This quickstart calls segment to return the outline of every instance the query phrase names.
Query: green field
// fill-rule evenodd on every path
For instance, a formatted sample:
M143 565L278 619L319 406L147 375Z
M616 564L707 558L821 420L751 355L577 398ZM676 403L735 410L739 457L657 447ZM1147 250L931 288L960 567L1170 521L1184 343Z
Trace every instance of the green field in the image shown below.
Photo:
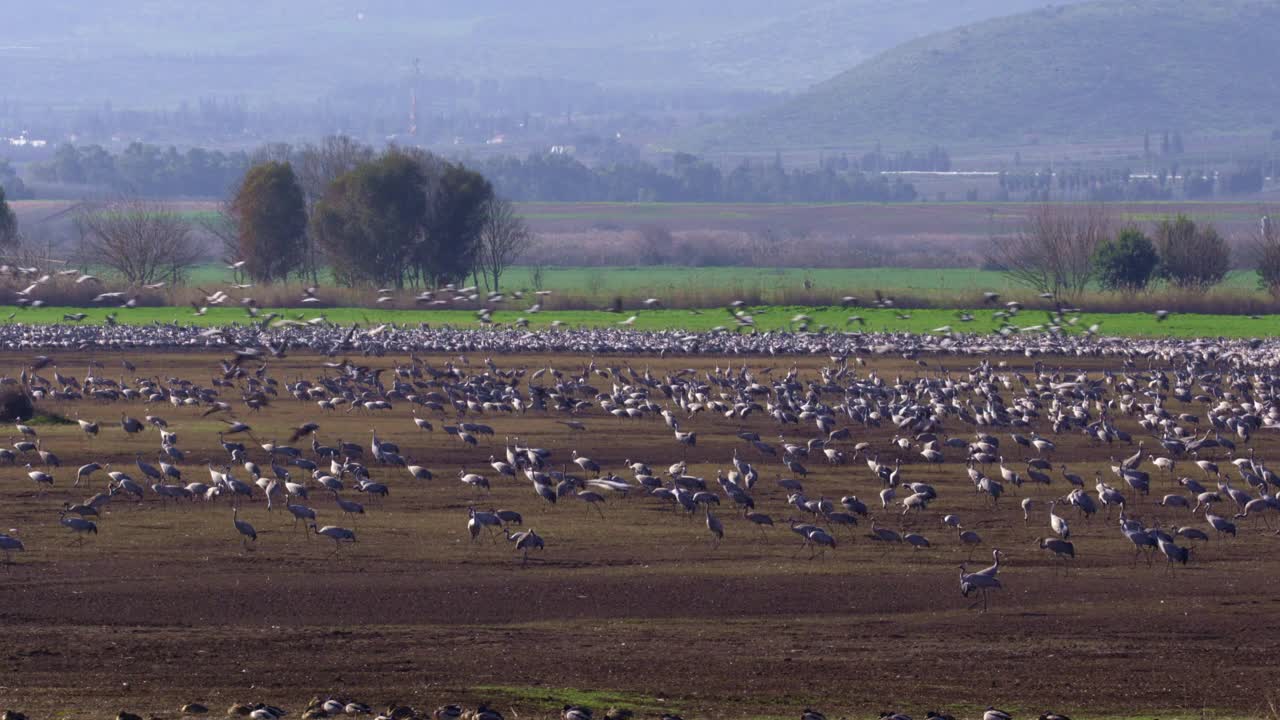
M807 279L814 290L853 293L880 290L888 294L903 293L925 296L988 291L1007 292L1026 289L1013 284L1002 272L961 268L926 269L908 268L820 268L698 267L674 266L607 266L603 267L547 267L543 269L543 288L554 292L603 297L618 294L648 293L661 298L663 293L712 290L737 287L770 291L803 289ZM212 288L232 280L231 272L221 263L201 266L189 275L188 284ZM503 290L534 290L533 267L515 266L502 276ZM1240 291L1258 291L1257 274L1251 270L1231 271L1217 290ZM322 275L321 284L331 284Z
M771 306L746 310L760 331L796 329L795 316L808 315L811 332L823 326L830 331L906 331L919 333L946 332L944 326L957 333L988 333L1000 329L992 310L973 310L973 321L962 321L959 311L938 309L902 311L862 308ZM1160 324L1148 313L1084 313L1069 332L1079 332L1096 323L1103 335L1146 337L1223 337L1242 338L1271 335L1280 325L1280 314L1254 318L1232 315L1174 314ZM557 321L569 327L611 327L634 317L634 329L708 331L719 327L735 330L734 318L725 309L693 310L647 310L618 313L599 311L549 311L532 314L514 310L493 312L493 325L503 327L525 317L531 328L545 328ZM197 317L189 309L172 307L146 307L127 310L44 307L36 309L0 308L10 322L45 324L64 322L63 313L86 312L84 323L103 323L108 313L124 324L176 323L203 326L227 325L252 321L242 309L211 308L206 315ZM460 327L482 327L473 311L464 310L392 310L353 308L335 308L315 311L273 310L288 319L308 320L320 317L337 324L359 323L365 327L387 323ZM1012 325L1032 333L1045 326L1049 317L1045 311L1024 311L1013 319ZM855 314L863 319L862 323L848 321Z

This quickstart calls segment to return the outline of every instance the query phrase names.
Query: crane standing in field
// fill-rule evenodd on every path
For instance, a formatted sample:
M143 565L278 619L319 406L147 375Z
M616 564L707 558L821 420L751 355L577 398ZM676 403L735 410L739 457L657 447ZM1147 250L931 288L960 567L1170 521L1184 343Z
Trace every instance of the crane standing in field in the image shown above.
M1025 521L1047 503L1051 533L1032 542L1069 568L1077 554L1065 507L1084 513L1073 538L1100 564L1128 540L1138 555L1162 552L1173 566L1191 559L1172 539L1209 537L1199 528L1179 528L1171 538L1159 532L1159 520L1203 514L1205 528L1249 542L1257 529L1230 521L1275 511L1278 481L1263 459L1280 422L1257 398L1280 397L1280 376L1273 369L1280 342L1201 344L1146 339L1112 345L1057 332L1007 328L999 347L946 330L945 343L899 333L851 338L811 331L737 336L733 332L632 334L628 329L555 330L556 348L591 347L597 356L574 369L503 367L491 358L473 364L462 348L545 349L543 336L522 327L505 328L490 316L485 332L387 326L338 332L324 322L259 323L246 333L221 328L190 335L182 328L107 331L117 344L158 331L192 343L229 348L234 357L217 365L212 387L150 369L134 379L9 377L38 399L173 408L168 420L152 415L99 427L95 444L128 443L92 459L88 441L58 448L82 464L75 481L92 484L100 469L112 477L103 501L64 504L63 524L83 543L107 514L118 531L157 505L187 509L230 503L243 552L256 547L257 531L237 514L265 498L268 510L319 488L332 493L337 513L364 514L352 489L385 510L360 537L370 543L381 524L464 503L468 492L495 503L470 515L468 533L505 531L527 564L529 550L544 548L537 533L506 531L522 515L493 507L532 490L546 502L534 511L570 524L560 499L577 497L609 520L582 533L607 532L637 543L659 524L678 520L717 548L725 541L725 512L733 512L760 529L797 509L807 522L790 522L813 560L833 547L841 525L853 543L866 506L851 493L881 490L882 509L900 502L893 529L872 522L871 537L886 553L904 545L936 553L921 527L942 517L970 557L986 536L1033 541L1017 523L1016 509L997 505L1001 493L1019 494ZM1139 493L1149 486L1145 462L1169 473L1196 464L1219 488L1184 477L1140 524L1123 494L1101 481L1090 488L1061 461L1103 469L1115 443L1138 444L1137 453L1111 461L1114 474ZM19 480L22 465L43 493L58 472L57 433L27 423L0 453ZM353 410L332 418L336 447L320 445L319 424L304 416L277 425L275 414L290 398ZM315 508L287 505L295 527L335 541L334 553L355 540L355 531L319 523ZM997 549L992 567L960 574L961 592L987 611L1002 560ZM510 434L503 459L488 453L493 480L466 470L487 457L477 448L495 429L505 433L542 433L551 450ZM1078 537L1099 504L1121 510L1123 536ZM240 406L261 414L257 432L280 426L295 441L310 436L310 449L271 442L234 417ZM274 360L291 347L310 347L329 354L309 375L301 358L283 375ZM450 350L444 365L417 357L388 363L401 341ZM460 469L460 482L426 487L433 474L412 456ZM1051 486L1056 467L1072 488L1063 498L1024 496L1023 488ZM667 356L700 354L705 346L729 359L679 369ZM209 483L181 484L189 452L210 471ZM341 442L342 435L366 427L372 417L385 417L368 444ZM1073 356L1123 369L1085 372L1060 369ZM746 461L746 453L766 459L779 476L757 486L762 469ZM141 483L107 464L133 453ZM610 418L608 444L573 449L573 439L595 438ZM186 422L219 412L221 433ZM137 501L108 514L101 504L115 495ZM944 357L967 365L966 381L945 370ZM651 349L660 361L640 369L637 348ZM393 434L410 435L416 447L401 453ZM404 525L435 541L429 522ZM1164 457L1149 456L1144 440L1160 443ZM785 355L793 360L758 363L748 358ZM811 470L800 463L816 456L830 461ZM648 462L616 464L640 451ZM230 468L242 466L251 478L236 480ZM1249 443L1249 453L1235 453L1234 442ZM488 543L467 550L482 558Z
M248 542L252 541L255 545L258 537L256 530L251 524L238 518L239 506L233 506L233 524L238 533L242 536L242 546L245 551L249 549Z

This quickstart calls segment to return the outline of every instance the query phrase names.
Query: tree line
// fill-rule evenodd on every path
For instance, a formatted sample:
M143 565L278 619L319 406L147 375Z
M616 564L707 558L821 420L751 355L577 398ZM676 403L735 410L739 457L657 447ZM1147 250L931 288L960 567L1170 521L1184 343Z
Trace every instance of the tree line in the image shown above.
M714 202L909 202L918 198L912 184L879 175L881 171L912 169L950 169L950 160L943 149L935 148L918 155L906 151L892 156L876 150L859 158L832 156L815 168L784 168L780 158L765 162L744 161L726 173L716 164L687 153L675 153L668 169L634 158L590 166L566 153L537 153L524 158L500 156L468 161L489 179L498 193L515 201ZM157 198L222 196L263 153L278 155L280 146L269 145L254 152L189 149L132 143L119 153L112 153L98 145L61 145L50 160L28 165L29 178L38 182L97 187L114 193ZM307 153L312 144L289 148L289 153Z
M497 291L503 273L529 245L533 237L522 220L482 173L421 150L392 147L380 152L344 137L331 137L317 144L265 146L247 158L247 168L234 181L219 210L193 219L160 202L128 197L108 202L82 202L74 212L75 260L82 264L109 267L133 287L182 281L187 271L209 256L197 235L197 228L221 241L224 259L253 282L272 282L293 278L317 280L321 268L345 286L436 287L470 281ZM0 188L0 243L14 249L20 244L17 224Z
M1074 206L1044 204L1033 209L1018 232L992 238L986 266L1003 271L1013 282L1063 300L1074 301L1095 283L1104 290L1131 294L1145 291L1158 281L1183 291L1202 293L1224 281L1233 264L1232 244L1211 223L1199 223L1183 214L1164 218L1146 227L1136 224L1119 225L1106 205ZM1246 253L1252 256L1261 287L1280 299L1280 231L1271 217L1262 216L1256 232L1244 244Z
M183 197L221 197L250 166L250 155L243 151L225 152L195 147L180 152L175 146L165 147L134 142L118 153L112 153L98 145L77 146L69 143L59 146L51 160L29 164L28 171L31 179L38 182L92 186L118 194L160 198Z
M1239 163L1233 167L1215 171L1202 168L1180 166L1177 162L1150 173L1136 174L1128 169L1111 169L1089 170L1078 168L1019 172L1001 172L998 177L997 201L1023 200L1036 201L1135 202L1176 200L1207 200L1216 197L1234 197L1262 192L1266 178L1280 174L1280 161L1260 158Z
M338 284L349 286L434 287L471 281L497 291L502 274L532 242L532 235L507 200L496 193L490 180L478 171L418 149L392 147L382 152L340 136L297 148L278 144L260 150L222 210L205 225L222 238L228 261L243 262L242 271L256 281L284 280L293 275L316 278L320 267L326 268Z
M726 173L715 163L684 152L672 155L670 171L642 161L589 166L565 153L532 154L523 159L509 156L488 158L477 165L505 195L519 201L578 202L867 202L910 202L918 198L915 188L909 182L855 169L838 170L838 162L829 162L815 168L786 168L778 157L764 162L745 160Z

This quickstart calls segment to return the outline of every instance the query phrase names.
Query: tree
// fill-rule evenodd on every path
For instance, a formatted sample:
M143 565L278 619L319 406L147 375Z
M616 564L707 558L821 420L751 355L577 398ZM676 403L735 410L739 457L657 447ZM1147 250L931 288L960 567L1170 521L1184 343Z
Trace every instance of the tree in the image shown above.
M4 187L0 185L0 247L9 248L17 246L19 242L18 227L17 220L6 199Z
M1095 272L1103 289L1127 292L1135 292L1145 289L1159 264L1160 258L1152 241L1136 227L1122 229L1117 239L1104 241L1097 249L1094 258Z
M337 178L374 159L373 149L349 137L340 135L326 137L317 145L307 143L297 152L297 175L309 204L317 202L323 197L327 189Z
M1092 205L1080 207L1043 204L1032 209L1020 230L1012 235L993 237L988 259L989 264L1001 268L1012 281L1041 292L1065 298L1076 298L1086 289L1093 274L1093 261L1096 249L1111 233L1112 222L1110 212L1102 205Z
M208 213L203 213L196 217L195 223L203 232L217 240L221 250L221 259L230 264L238 261L240 257L238 220L236 214L232 211L230 202L225 201L218 204L216 209Z
M0 157L0 191L15 200L31 199L33 195L6 158Z
M486 277L486 281L491 278L493 291L498 291L500 278L504 271L514 263L527 249L532 241L532 236L524 221L516 212L512 204L506 199L494 196L485 205L483 223L480 230L477 262L481 271Z
M1261 288L1267 290L1274 297L1280 299L1280 230L1277 226L1277 221L1272 219L1270 215L1264 215L1260 220L1255 237L1255 252L1257 256L1257 272L1259 276L1259 284Z
M75 223L80 235L80 253L83 261L107 266L133 285L150 284L160 281L181 282L187 270L202 260L202 252L192 235L190 226L184 218L162 205L136 200L128 200L105 205L84 207L75 215Z
M639 229L640 237L638 244L640 260L644 265L661 265L672 261L674 242L673 236L667 228L657 225L645 225Z
M317 145L307 143L297 153L296 168L299 182L303 190L310 218L314 219L315 206L337 178L372 160L375 156L372 148L346 136L327 136ZM308 235L306 270L315 282L318 278L318 256L316 240Z
M1231 253L1229 244L1212 225L1199 226L1184 214L1172 219L1166 218L1157 225L1154 239L1161 258L1159 274L1177 287L1190 290L1203 291L1223 281L1230 267Z
M245 272L258 281L285 280L290 272L301 268L305 260L307 218L303 192L288 161L266 161L249 169L230 206L238 229L238 258L245 261Z
M481 230L485 221L485 208L494 194L492 186L484 176L459 164L446 163L439 174L426 189L427 210L420 243L414 253L414 264L420 278L434 286L461 281L475 270Z
M394 151L360 165L336 179L316 204L311 217L311 229L316 243L325 255L337 280L349 286L365 282L402 286L416 245L420 243L427 212L426 181L417 162L405 154Z

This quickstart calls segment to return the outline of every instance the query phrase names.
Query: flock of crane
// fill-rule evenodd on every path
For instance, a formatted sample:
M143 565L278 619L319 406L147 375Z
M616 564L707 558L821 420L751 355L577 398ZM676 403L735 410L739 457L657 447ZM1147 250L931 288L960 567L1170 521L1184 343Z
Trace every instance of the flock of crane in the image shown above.
M1008 560L1039 553L1069 576L1084 557L1175 568L1223 556L1199 549L1210 542L1229 548L1239 533L1270 533L1280 479L1265 460L1270 433L1280 428L1280 379L1269 343L1152 340L1126 343L1057 337L1023 338L1005 361L974 339L864 336L838 348L802 335L777 336L778 343L816 342L807 353L824 359L803 370L789 360L741 348L714 367L682 368L672 358L567 359L532 368L520 355L479 356L469 350L505 332L316 328L289 337L237 327L206 335L212 378L175 377L161 369L141 373L132 360L90 361L82 374L66 374L56 355L83 347L77 340L23 358L17 374L0 377L0 392L25 392L40 412L72 415L85 443L20 418L0 459L16 469L4 479L47 508L77 547L93 543L98 533L126 533L128 522L100 523L121 502L174 506L197 503L226 512L225 538L245 552L261 547L256 524L278 510L297 532L331 541L334 556L365 537L356 524L366 512L394 511L399 486L456 483L454 498L470 506L455 528L476 545L506 538L520 565L555 554L558 536L528 527L525 518L568 511L598 517L622 503L666 509L643 517L693 521L712 552L724 542L766 543L779 526L794 533L795 552L822 563L868 541L881 552L947 559L968 608L988 612L1008 581ZM36 547L0 506L0 546L6 571ZM427 337L450 339L451 356L427 360L400 341ZM495 709L446 706L433 715L438 720L502 720ZM377 713L359 702L329 700L303 718ZM497 487L527 488L529 508L491 507L490 494ZM373 428L367 442L322 442L357 417ZM531 420L557 424L552 448L519 439ZM668 444L628 443L630 423L663 429ZM1034 538L1032 552L993 547L986 536ZM282 720L283 710L262 704L238 707L255 720ZM148 453L112 451L112 437L155 444ZM156 326L147 329L157 350L175 347L162 336L187 330ZM271 417L283 405L306 409L296 427ZM79 503L50 497L50 488L95 491ZM139 347L138 328L116 327L120 347ZM430 465L442 442L466 462ZM608 330L592 341L612 349L630 331ZM192 425L217 420L222 430L193 438ZM573 706L563 720L591 720L590 710ZM988 707L982 720L1009 720L1010 714ZM309 341L328 354L294 356ZM867 493L822 494L835 484ZM975 553L991 554L991 565L972 567ZM398 444L385 438L389 431L416 439ZM417 717L389 707L383 718ZM905 720L906 714L885 712L882 720ZM43 343L36 329L22 342Z
M457 704L444 705L429 713L417 710L411 706L391 703L375 715L375 710L369 705L343 697L330 697L322 699L317 697L311 700L301 715L302 720L313 720L349 716L374 716L374 720L505 720L503 713L484 704L469 709ZM227 717L255 720L283 720L291 713L271 703L235 703L226 712ZM591 707L579 704L564 704L559 713L560 720L594 720L597 716ZM613 707L598 715L603 720L632 720L636 713L626 708ZM180 712L184 717L193 718L200 717L211 712L206 705L196 702L183 705ZM979 720L1014 720L1014 715L989 705L982 713ZM914 720L903 712L883 711L878 714L878 720ZM827 720L825 713L806 707L801 714L800 720ZM924 716L924 720L956 720L955 715L930 709ZM1038 720L1072 720L1067 715L1051 712L1039 714ZM142 716L121 709L116 716L116 720L142 720ZM27 720L26 715L15 711L5 711L0 720ZM680 715L668 712L660 715L658 720L684 720Z
M1062 371L1035 362L1029 374L983 358L954 371L912 347L897 351L913 362L914 376L883 377L863 364L863 355L833 356L812 375L744 361L700 373L690 369L660 373L592 360L574 368L501 368L489 358L474 364L464 355L437 367L413 354L389 367L318 358L313 377L273 375L271 358L285 353L260 341L233 346L209 384L182 378L126 377L136 368L125 359L119 377L92 363L82 377L64 375L53 358L41 354L16 377L0 377L0 386L16 386L37 401L98 410L104 402L143 406L148 413L140 420L123 411L117 424L78 418L85 435L158 433L157 462L137 454L125 469L88 459L75 471L72 487L89 486L103 473L108 485L81 503L63 503L58 519L80 545L97 532L104 507L125 498L165 504L196 500L231 504L229 528L248 550L259 536L241 510L261 499L269 511L281 506L298 528L334 542L334 552L358 540L355 528L319 522L313 500L328 495L344 519L366 512L351 494L385 498L396 481L432 481L436 473L373 431L369 445L341 441L329 447L317 439L327 413L403 419L425 433L439 428L477 458L456 472L474 503L497 482L525 483L541 502L581 501L601 515L608 499L646 497L687 516L700 516L713 546L735 531L729 520L764 530L783 521L815 559L854 538L853 527L868 523L872 542L924 550L936 545L920 525L907 529L908 516L920 516L959 489L919 478L931 468L961 467L970 488L995 508L1010 489L1035 488L1020 499L1024 522L1046 523L1035 545L1069 568L1079 558L1069 514L1085 522L1103 510L1136 560L1162 554L1169 568L1192 561L1192 543L1237 535L1238 520L1269 521L1280 504L1271 491L1280 481L1250 444L1255 435L1280 428L1276 375L1241 352L1210 343L1168 343L1159 351L1137 346L1114 348L1117 368L1094 373ZM628 452L681 456L657 473L643 460L610 466L569 448L545 448L507 441L500 457L488 448L495 429L479 421L488 415L519 426L521 416L554 417L578 436L589 435L588 422L665 422L673 438L670 448L624 448ZM465 523L471 539L503 533L524 562L548 544L516 510L470 508ZM18 421L12 449L0 449L0 460L22 465L39 491L64 476L60 459L34 426ZM179 437L181 420L161 415L166 404L175 414L224 417L217 443L225 456L196 481ZM315 404L315 419L293 429L290 443L310 438L310 448L257 440L252 427L235 415L259 414L284 401ZM739 426L735 448L712 480L692 474L686 455L713 426L699 415L723 416ZM805 493L811 465L821 463L824 473L851 479L859 457L880 489L871 506L851 493L836 502ZM1065 437L1089 450L1137 443L1132 453L1095 472L1091 486L1053 454ZM985 610L999 588L1002 551L993 548L993 565L973 572L960 563L959 590ZM954 511L937 518L968 558L985 540ZM0 535L6 566L27 547L17 530ZM780 433L776 444L747 427L754 415ZM1156 507L1187 519L1167 528L1153 515ZM1157 501L1146 498L1163 476L1170 491ZM889 426L898 433L886 444L873 439ZM1058 472L1067 492L1051 490ZM787 442L786 433L809 439Z

